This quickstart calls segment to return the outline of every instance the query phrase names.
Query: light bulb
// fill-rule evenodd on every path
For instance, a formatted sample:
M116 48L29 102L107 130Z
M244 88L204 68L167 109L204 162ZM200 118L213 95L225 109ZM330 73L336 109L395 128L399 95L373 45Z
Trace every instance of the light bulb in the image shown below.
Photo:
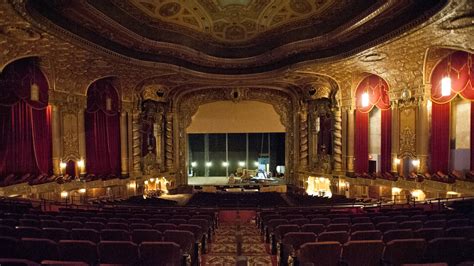
M369 96L367 92L365 92L362 94L361 103L362 107L368 107L369 103Z
M441 81L441 95L444 96L450 96L451 94L451 78L449 77L444 77Z

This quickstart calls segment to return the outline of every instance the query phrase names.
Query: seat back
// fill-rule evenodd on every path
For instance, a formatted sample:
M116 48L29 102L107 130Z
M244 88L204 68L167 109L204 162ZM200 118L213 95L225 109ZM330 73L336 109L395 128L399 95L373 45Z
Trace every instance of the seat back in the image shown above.
M15 257L19 257L19 249L18 251L19 242L16 238L5 236L0 236L0 258Z
M459 238L444 237L440 238L436 238L428 242L428 246L425 255L425 259L429 262L445 262L451 265L456 265L464 260L465 253L465 247L468 243L465 238Z
M16 226L16 233L19 238L43 238L43 231L40 229L36 227L24 226Z
M68 261L81 261L93 265L97 264L98 258L97 248L96 244L90 241L84 240L60 240L58 244L60 256L61 260Z
M301 246L301 248L297 258L299 265L312 265L317 266L321 265L328 266L338 266L341 253L342 245L338 242L317 242L313 243L307 243Z
M414 231L423 228L423 222L421 221L416 220L414 221L405 221L400 223L399 225L399 229L410 229Z
M181 248L184 253L192 255L193 253L194 242L195 242L193 233L188 231L176 230L168 230L164 232L164 236L163 240L169 242L173 242L178 244Z
M21 252L27 260L31 260L36 262L40 262L44 260L55 260L59 259L59 253L57 244L53 241L48 239L34 238L22 238L20 246L21 248Z
M358 240L381 240L382 238L382 232L378 230L368 230L366 231L360 231L354 232L350 235L350 239L351 241Z
M396 239L406 239L413 238L413 231L409 229L398 229L396 230L391 230L384 232L383 237L383 241L386 243Z
M128 231L120 229L105 229L101 231L100 234L101 241L130 241L130 236Z
M285 235L282 240L283 245L291 246L294 250L298 250L304 243L313 242L317 240L317 235L311 232L290 232L286 234Z
M187 224L180 224L177 228L177 230L188 231L194 234L194 241L197 242L201 241L202 237L204 233L202 229L199 225Z
M302 232L311 232L317 235L318 235L323 232L324 232L325 228L326 227L322 224L306 224L302 226L300 228Z
M423 228L416 231L414 231L414 237L417 238L421 238L427 240L425 241L429 241L436 238L443 237L445 233L443 229L439 228Z
M153 228L163 233L168 230L176 230L177 226L178 225L167 223L158 223L154 225Z
M73 229L71 230L72 234L72 238L75 240L87 240L92 242L97 243L100 241L100 234L97 230L91 229L86 229L76 228L78 229Z
M139 244L143 242L156 242L161 241L163 237L161 232L157 230L149 229L136 229L132 231L132 241L135 243Z
M446 227L446 220L429 220L425 222L423 228L442 228Z
M348 262L352 266L376 266L380 264L380 260L384 249L384 243L380 240L356 240L354 241L350 241L344 244L341 257L342 261Z
M351 225L351 232L362 231L376 230L374 224L370 222L371 223L356 223Z
M131 230L140 229L151 229L153 228L152 225L151 225L147 223L132 223L129 225L129 229Z
M139 248L140 252L140 256L142 260L142 264L146 266L150 265L165 266L182 266L182 259L183 255L179 245L173 242L143 242Z
M353 217L352 220L352 224L365 223L372 223L372 220L368 217L363 216L361 217Z
M387 231L392 230L398 229L398 223L394 222L383 222L376 224L376 229L381 231L383 233Z
M98 244L98 248L100 263L111 264L120 264L133 265L137 263L139 259L138 247L135 243L128 241L102 241Z
M283 224L285 225L280 225L275 228L274 232L275 238L277 241L281 241L285 234L289 233L290 232L296 232L300 231L300 229L298 225L294 224Z
M105 228L108 229L117 229L124 230L128 231L129 229L129 225L125 223L114 223L110 222L108 223L107 223Z
M322 224L326 226L332 221L328 218L313 218L312 220L311 218L311 223L314 224Z
M289 224L294 224L300 226L304 225L305 224L309 224L310 222L310 220L306 218L300 218L296 219L291 219L289 220Z
M460 227L453 227L446 229L445 234L448 237L463 237L467 239L471 239L474 238L474 227L472 226L462 226Z
M328 232L333 231L349 231L350 227L348 223L336 224L331 223L326 227L326 231Z
M423 258L422 254L424 254L427 246L427 242L423 239L397 239L386 243L386 247L383 256L383 260L387 262L390 266L391 265L414 264L422 262Z
M71 239L71 231L63 228L43 228L43 232L44 238L46 238L55 241L55 242L59 242L59 240L64 240Z
M331 231L329 232L328 231L321 233L318 237L318 242L338 242L342 244L345 244L348 240L349 236L347 232L345 231Z

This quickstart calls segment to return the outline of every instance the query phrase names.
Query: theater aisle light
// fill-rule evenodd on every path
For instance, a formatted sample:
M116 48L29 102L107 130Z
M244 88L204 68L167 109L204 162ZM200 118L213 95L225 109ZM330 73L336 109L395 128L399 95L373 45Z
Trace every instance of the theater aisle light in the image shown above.
M362 94L361 103L362 107L368 107L369 103L369 96L367 92L365 92Z
M224 167L228 167L229 165L229 163L227 162L222 162L222 166Z
M441 81L441 95L444 96L450 96L451 94L452 87L451 86L451 78L449 77L443 77Z
M212 162L208 161L210 162L206 162L205 165L207 167L211 167L212 166Z

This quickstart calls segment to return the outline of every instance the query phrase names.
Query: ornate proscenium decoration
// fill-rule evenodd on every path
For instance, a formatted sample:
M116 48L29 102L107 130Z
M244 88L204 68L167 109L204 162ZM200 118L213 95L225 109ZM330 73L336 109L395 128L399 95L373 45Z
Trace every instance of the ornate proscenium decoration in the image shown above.
M144 192L143 197L146 198L154 198L164 194L168 194L168 185L171 183L165 178L167 177L160 177L158 178L150 178L144 181Z
M306 182L307 183L307 187L306 192L308 195L315 196L326 197L331 198L332 196L331 187L330 189L331 182L328 178L320 177L309 176Z

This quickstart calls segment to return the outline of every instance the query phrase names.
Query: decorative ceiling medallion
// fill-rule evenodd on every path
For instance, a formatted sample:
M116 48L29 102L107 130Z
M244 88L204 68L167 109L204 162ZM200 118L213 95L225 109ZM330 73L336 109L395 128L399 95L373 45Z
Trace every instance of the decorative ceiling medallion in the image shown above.
M40 39L41 35L32 29L29 24L25 23L17 23L19 24L12 25L8 25L0 26L0 32L4 35L20 40L25 41L36 41Z
M371 53L363 55L359 58L360 61L365 62L375 62L380 61L386 58L388 56L384 53L372 52Z
M466 14L464 15L455 17L449 20L448 20L441 24L441 28L446 29L459 29L473 27L474 25L474 14Z

